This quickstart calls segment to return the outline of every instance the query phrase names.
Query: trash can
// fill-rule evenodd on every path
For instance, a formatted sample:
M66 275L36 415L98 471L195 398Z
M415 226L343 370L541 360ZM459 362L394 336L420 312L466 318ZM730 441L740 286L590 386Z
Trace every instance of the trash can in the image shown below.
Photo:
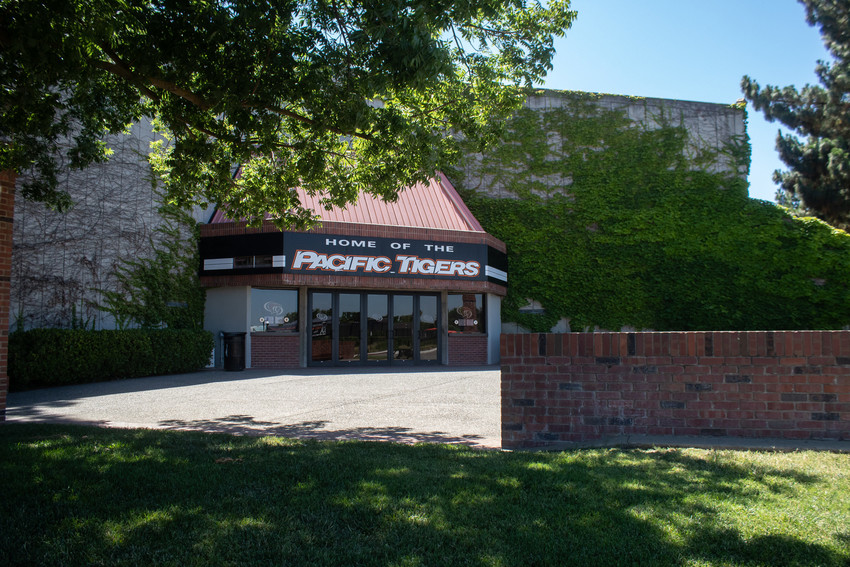
M245 340L246 332L222 332L223 346L223 359L224 369L228 371L241 371L245 369L246 365L246 359L245 355L246 351L245 344Z

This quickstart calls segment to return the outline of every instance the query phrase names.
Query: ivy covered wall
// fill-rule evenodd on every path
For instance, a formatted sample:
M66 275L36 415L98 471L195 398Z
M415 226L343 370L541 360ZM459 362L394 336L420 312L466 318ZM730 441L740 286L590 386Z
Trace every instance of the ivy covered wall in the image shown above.
M154 319L160 316L150 306L150 299L159 292L170 292L163 299L173 304L191 305L189 309L168 307L172 315L194 321L203 311L203 295L200 307L196 307L198 292L187 289L198 283L169 276L166 286L151 286L145 297L131 293L119 275L127 263L151 262L173 257L174 247L185 249L177 260L187 260L188 250L197 253L193 232L195 221L208 221L211 211L193 210L191 218L182 223L179 240L169 233L169 219L163 215L147 156L150 144L156 137L149 122L143 121L124 134L109 136L106 141L113 153L108 162L95 164L81 171L70 171L62 183L62 188L71 195L75 205L66 213L49 210L43 203L27 201L19 196L15 204L10 307L13 331L40 328L85 328L108 329L125 326L147 325L140 319L140 304ZM135 311L128 318L102 307L105 295L124 294L127 300L137 302ZM175 322L171 315L157 320L173 327ZM178 294L173 294L179 284L185 284ZM181 322L177 326L183 328L195 325ZM177 315L182 309L186 317Z
M729 130L706 141L699 128L701 117L688 116L670 100L670 107L647 102L642 116L634 117L642 101L622 97L628 104L607 104L597 95L548 91L540 96L557 98L556 104L531 104L506 125L505 142L489 155L471 154L449 175L486 231L507 243L509 258L509 292L503 304L503 321L515 322L532 331L547 331L565 317L572 330L633 328L671 330L831 329L850 324L850 236L814 219L798 219L771 203L748 198L746 176L749 163L749 144L743 128ZM721 121L744 120L745 110L729 106L731 119L721 112ZM524 312L530 299L540 304L544 313Z

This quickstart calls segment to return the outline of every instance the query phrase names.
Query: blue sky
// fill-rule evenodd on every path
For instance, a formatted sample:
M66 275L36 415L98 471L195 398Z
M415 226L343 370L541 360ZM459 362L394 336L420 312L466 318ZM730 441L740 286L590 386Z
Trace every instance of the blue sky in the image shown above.
M817 29L806 24L804 7L795 0L572 0L572 8L579 13L570 31L558 43L553 69L542 86L550 88L730 104L743 96L740 87L741 76L748 75L763 85L798 86L818 83L813 70L818 59L830 60ZM779 123L769 123L750 106L748 110L748 130L753 148L750 178L750 197L772 200L777 188L771 179L773 170L785 168L776 154L775 143Z

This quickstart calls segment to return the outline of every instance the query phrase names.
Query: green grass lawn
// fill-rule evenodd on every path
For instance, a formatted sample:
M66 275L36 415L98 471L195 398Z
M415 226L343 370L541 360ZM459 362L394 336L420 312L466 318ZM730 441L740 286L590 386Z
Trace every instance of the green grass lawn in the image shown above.
M638 450L600 449L552 453L505 453L445 445L299 441L273 437L240 437L197 433L7 424L0 426L0 565L380 565L384 566L445 565L850 565L850 455L806 452L784 454L676 449Z

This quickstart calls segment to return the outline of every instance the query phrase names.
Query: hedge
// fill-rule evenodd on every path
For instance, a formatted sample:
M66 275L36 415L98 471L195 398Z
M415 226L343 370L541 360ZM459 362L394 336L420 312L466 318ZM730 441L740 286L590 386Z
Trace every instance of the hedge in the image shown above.
M8 371L11 390L93 382L116 379L197 371L208 364L213 347L213 336L209 331L164 329L154 330L103 330L35 329L10 333Z

